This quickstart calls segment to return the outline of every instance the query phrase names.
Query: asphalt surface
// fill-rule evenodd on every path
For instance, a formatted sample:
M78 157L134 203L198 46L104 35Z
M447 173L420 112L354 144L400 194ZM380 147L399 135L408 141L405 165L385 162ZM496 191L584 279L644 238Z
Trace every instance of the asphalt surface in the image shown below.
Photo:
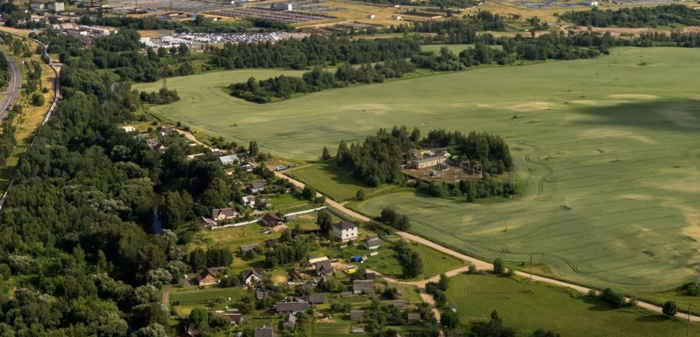
M9 84L5 95L0 101L0 119L4 118L7 113L8 109L14 104L19 94L21 87L21 72L17 63L10 55L3 51L4 56L8 61L10 65L10 71L12 77Z

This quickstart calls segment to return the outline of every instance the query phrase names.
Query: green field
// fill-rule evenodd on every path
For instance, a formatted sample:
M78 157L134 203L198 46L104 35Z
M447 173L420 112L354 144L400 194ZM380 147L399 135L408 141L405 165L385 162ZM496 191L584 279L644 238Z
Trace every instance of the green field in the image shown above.
M532 293L528 292L529 287L526 280L519 281L509 278L480 275L466 275L462 274L449 279L449 287L446 293L449 301L457 306L457 314L464 325L477 321L481 317L488 320L491 312L496 309L506 326L512 327L522 333L530 333L539 328L556 331L563 336L598 336L602 337L643 336L685 336L686 324L680 317L669 320L661 315L636 308L612 310L607 304L597 299L583 297L573 291L535 282ZM700 325L693 323L690 329L690 336L700 334Z
M415 279L427 279L440 274L457 268L463 266L463 261L423 245L417 244L410 244L411 249L419 254L423 263L424 268L423 273ZM403 270L397 256L395 251L388 249L381 249L378 255L371 257L363 264L368 268L376 271L384 275L395 277L401 277Z
M325 195L337 201L343 201L355 198L357 192L360 188L365 191L366 195L369 195L383 187L376 188L368 187L361 181L349 175L347 170L342 169L337 166L334 161L324 163L316 164L303 167L285 172L288 175L307 184L312 186ZM333 153L337 149L328 149Z
M153 108L154 113L243 142L256 138L263 150L286 158L317 159L324 145L334 150L340 140L359 141L379 128L402 124L421 127L423 134L436 127L467 132L474 130L499 134L510 143L519 177L527 184L523 196L511 202L496 204L467 204L406 194L379 196L357 206L364 212L375 215L381 206L394 205L412 218L413 232L479 257L527 261L532 253L536 262L549 264L552 275L592 286L609 286L629 292L667 290L693 278L700 235L700 213L696 202L700 199L700 141L696 136L700 126L700 95L696 85L700 67L693 64L698 50L675 48L615 48L610 55L588 60L543 63L526 66L495 67L321 92L273 104L261 105L240 101L218 91L216 76L203 75L192 85L194 77L169 80L169 86L179 91L183 101ZM230 71L241 80L253 75L275 71Z

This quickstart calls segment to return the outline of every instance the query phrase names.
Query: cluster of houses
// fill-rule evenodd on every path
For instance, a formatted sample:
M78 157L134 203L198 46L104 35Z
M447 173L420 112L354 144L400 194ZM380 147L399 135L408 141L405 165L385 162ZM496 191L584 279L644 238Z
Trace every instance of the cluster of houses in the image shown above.
M158 139L153 137L150 133L139 133L134 136L134 138L142 142L145 142L152 150L160 152L164 152L167 148L160 143ZM163 127L160 131L161 136L166 136L171 134L175 131L173 127ZM125 126L121 129L128 133L138 131L132 126Z

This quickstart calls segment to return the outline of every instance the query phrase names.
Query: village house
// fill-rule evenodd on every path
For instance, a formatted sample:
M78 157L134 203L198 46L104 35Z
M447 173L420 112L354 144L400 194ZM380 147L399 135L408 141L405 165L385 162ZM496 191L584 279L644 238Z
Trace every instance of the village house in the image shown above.
M368 235L364 242L364 246L365 245L367 249L372 250L377 249L381 246L380 241L377 234L371 234L369 235Z
M222 208L218 209L213 209L211 213L211 219L217 221L236 218L237 213L231 208Z
M242 197L242 202L244 206L249 207L254 207L256 202L256 200L255 196L249 195L250 196L246 196Z
M370 280L374 280L376 278L376 274L373 272L367 272L365 275L365 279Z
M151 138L150 134L148 133L141 133L139 134L138 134L134 137L139 141L145 141Z
M400 309L405 307L405 301L403 300L394 300L392 303L393 307L398 308Z
M241 245L240 248L241 252L243 255L247 255L251 253L258 245L259 244L255 243L253 244Z
M58 12L65 11L65 3L61 2L53 2L48 4L48 10Z
M316 272L318 276L323 276L327 275L332 274L333 270L332 268L331 261L326 260L326 261L317 262L315 265Z
M261 275L259 270L249 269L251 270L245 270L242 272L242 276L243 284L248 285L255 284L260 282L264 279Z
M309 309L310 305L308 302L278 302L275 307L277 314L294 314L304 312Z
M273 227L282 224L282 219L272 214L268 213L263 216L261 222L262 220L263 224L269 227Z
M371 280L357 280L353 281L353 292L356 294L364 293L367 294L372 293L374 290L373 281Z
M128 133L129 132L135 132L136 130L136 128L132 126L126 126L122 127L122 129L123 131Z
M277 337L278 335L274 333L272 328L264 326L260 328L256 328L254 331L254 337Z
M183 330L181 334L179 335L182 337L195 337L199 335L199 331L196 329L194 324L192 323L191 323L184 326L183 325Z
M203 286L215 284L217 284L216 275L216 274L212 269L208 268L197 274L195 278L198 284L198 285Z
M202 228L205 229L212 229L215 225L216 227L216 222L212 219L204 217L201 217L201 219L200 223Z
M273 249L278 245L279 241L276 239L266 240L266 246L271 249Z
M219 162L222 166L227 166L232 165L238 162L239 162L239 158L234 154L235 155L230 155L222 156L218 158Z
M421 321L421 317L419 313L408 313L407 318L408 322L416 322Z
M238 313L225 313L224 316L226 316L231 321L231 325L239 325L242 321L243 319L242 314Z
M174 130L174 128L172 127L163 127L161 130L161 135L164 136L171 135Z
M296 323L297 319L293 314L289 313L285 315L283 322L283 327L287 329L294 330L295 328Z
M334 237L341 241L346 241L351 240L357 238L358 234L358 226L352 222L346 221L342 221L333 225L333 231Z
M263 182L253 182L248 188L249 193L251 193L251 194L264 191L265 187Z
M270 290L260 290L256 291L256 299L260 300L261 299L265 298L270 297L274 294L274 292Z
M284 215L284 222L290 223L288 222L296 221L297 217L297 215L295 214Z
M241 167L241 168L243 172L252 172L254 169L256 167L250 164L247 164Z

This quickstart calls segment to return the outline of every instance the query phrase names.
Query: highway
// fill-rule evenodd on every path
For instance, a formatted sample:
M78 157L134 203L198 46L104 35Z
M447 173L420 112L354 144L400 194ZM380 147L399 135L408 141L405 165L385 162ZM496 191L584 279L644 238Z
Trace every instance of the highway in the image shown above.
M4 118L7 113L8 109L14 104L19 94L21 87L21 72L17 63L12 57L3 50L4 57L8 60L10 66L11 78L10 82L8 85L6 93L4 97L0 101L0 119Z

